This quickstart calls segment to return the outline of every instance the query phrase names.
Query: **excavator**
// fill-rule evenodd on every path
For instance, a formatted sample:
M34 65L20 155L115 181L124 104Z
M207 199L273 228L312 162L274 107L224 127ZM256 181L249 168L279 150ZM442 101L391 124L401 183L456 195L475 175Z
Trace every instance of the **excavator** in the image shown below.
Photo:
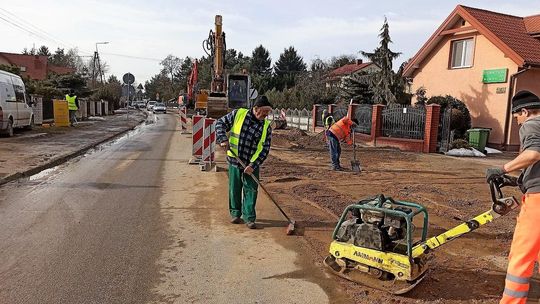
M257 92L251 88L251 80L249 75L245 72L237 74L228 73L226 76L224 67L226 62L225 61L226 45L225 34L222 29L222 15L215 15L215 31L210 30L208 38L203 41L203 49L212 61L211 70L212 77L210 91L200 90L195 99L195 110L206 115L207 117L218 118L226 114L232 110L242 107L249 108L251 105L251 99L256 98Z

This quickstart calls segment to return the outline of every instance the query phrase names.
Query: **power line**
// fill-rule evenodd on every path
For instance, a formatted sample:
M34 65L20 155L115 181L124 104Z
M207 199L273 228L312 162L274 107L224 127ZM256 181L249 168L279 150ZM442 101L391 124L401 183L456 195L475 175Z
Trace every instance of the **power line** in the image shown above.
M54 36L32 24L26 21L12 13L2 8L0 10L1 10L7 13L0 12L0 18L11 25L32 35L45 40L46 41L51 42L55 44L64 46L66 48L78 49L78 48L71 46L60 39ZM22 21L18 21L11 17L6 15L8 14ZM90 54L90 52L86 52L81 50L81 54L82 53ZM26 23L27 25L23 24Z
M19 23L23 25L28 26L34 30L38 31L38 32L47 36L57 43L66 47L70 47L69 45L60 39L36 26L20 17L9 11L3 8L0 8L0 10L1 10L17 19ZM6 16L5 13L4 16Z
M1 16L0 15L0 19L1 19L13 26L22 30L30 34L40 38L43 39L50 41L51 40L46 37L44 37L44 36L34 32L19 25Z
M102 52L101 54L113 56L123 57L128 58L144 60L155 61L161 62L162 60L163 59L158 59L154 58L146 57L135 56L122 54L112 53L106 53Z

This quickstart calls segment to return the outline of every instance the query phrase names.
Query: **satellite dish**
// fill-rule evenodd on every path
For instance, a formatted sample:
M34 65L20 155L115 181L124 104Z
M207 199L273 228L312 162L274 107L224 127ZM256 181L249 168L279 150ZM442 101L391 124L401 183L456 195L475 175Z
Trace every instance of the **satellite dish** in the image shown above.
M130 73L127 73L123 75L123 82L126 84L130 85L134 83L135 79L134 75Z

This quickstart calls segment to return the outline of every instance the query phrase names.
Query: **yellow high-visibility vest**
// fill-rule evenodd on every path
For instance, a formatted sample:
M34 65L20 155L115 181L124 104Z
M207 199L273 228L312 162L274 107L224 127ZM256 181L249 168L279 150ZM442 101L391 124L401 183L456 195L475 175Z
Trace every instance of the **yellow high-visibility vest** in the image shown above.
M230 132L229 139L229 146L230 150L234 152L234 154L229 151L227 152L228 156L232 157L236 156L233 154L239 155L238 148L239 140L242 127L245 119L250 109L243 108L239 108L236 113L234 122ZM264 124L263 131L258 143L257 149L250 159L250 162L254 162L259 156L263 149L263 146L266 139L267 134L267 130L270 125L270 121L265 118Z
M75 101L77 97L78 96L72 96L66 95L65 98L68 102L68 109L71 110L78 110L78 108Z

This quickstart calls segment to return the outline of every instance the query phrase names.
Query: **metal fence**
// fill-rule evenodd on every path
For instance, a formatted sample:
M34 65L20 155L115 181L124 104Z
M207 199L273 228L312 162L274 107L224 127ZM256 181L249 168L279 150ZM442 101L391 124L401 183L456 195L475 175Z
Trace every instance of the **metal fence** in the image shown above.
M448 106L445 110L440 112L439 127L438 133L437 150L440 152L448 152L450 144L452 140L453 135L451 130L451 126L452 108Z
M336 122L343 118L343 117L347 116L348 112L348 105L338 105L334 106L332 114L333 117Z
M304 109L300 110L296 109L274 109L267 117L271 120L278 119L284 114L287 122L287 126L291 127L295 127L309 132L312 128L312 124L313 120L311 111ZM321 114L322 117L322 111Z
M356 133L371 134L372 119L372 115L373 109L372 105L363 104L355 106L355 110L353 114L352 112L353 117L351 118L356 118L357 119L359 123L355 130Z
M410 139L424 139L426 112L424 108L405 107L397 105L392 106L387 106L382 112L382 132L383 136L390 137Z

